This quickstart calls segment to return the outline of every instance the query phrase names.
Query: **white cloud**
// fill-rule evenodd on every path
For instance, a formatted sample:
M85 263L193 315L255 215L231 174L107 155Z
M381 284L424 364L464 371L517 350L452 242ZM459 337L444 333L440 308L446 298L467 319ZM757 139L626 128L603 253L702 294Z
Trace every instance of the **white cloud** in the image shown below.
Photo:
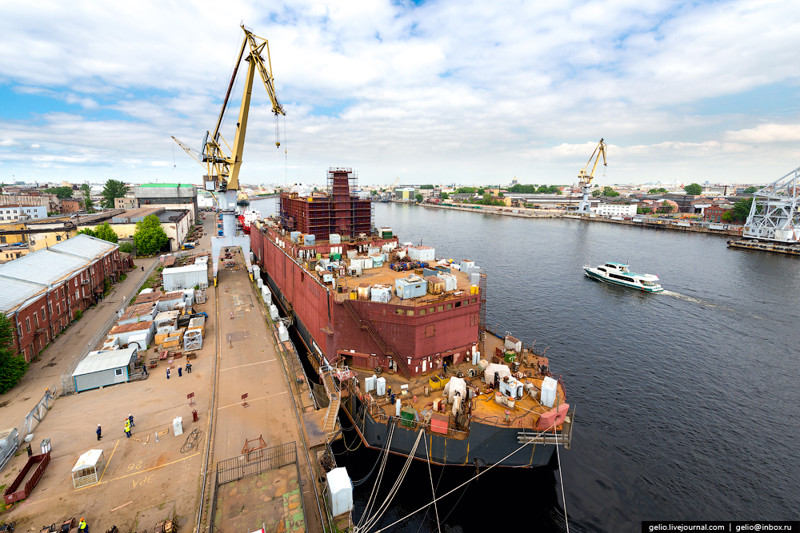
M140 182L158 177L198 182L202 169L171 142L171 134L197 149L204 132L214 126L241 38L240 20L269 41L278 96L287 111L284 151L274 149L274 124L260 80L254 88L242 181L320 180L328 166L342 164L356 167L365 183L391 182L401 170L405 181L498 182L516 176L520 181L571 183L601 136L611 144L606 180L623 182L653 176L682 180L687 173L713 179L759 180L762 173L797 166L798 150L786 144L797 141L800 112L784 102L762 103L768 118L742 104L727 104L712 113L693 111L703 102L768 86L796 87L800 70L794 58L800 35L785 28L797 10L790 1L757 2L749 0L688 4L670 0L545 3L515 1L498 3L433 1L415 7L408 3L296 1L289 3L233 1L223 10L204 0L190 6L149 2L100 4L84 0L74 4L48 2L8 4L0 21L0 86L42 103L25 117L0 110L0 164L18 176L43 177L33 165L60 165L60 175L113 175ZM241 82L234 89L223 133L231 142L241 94Z

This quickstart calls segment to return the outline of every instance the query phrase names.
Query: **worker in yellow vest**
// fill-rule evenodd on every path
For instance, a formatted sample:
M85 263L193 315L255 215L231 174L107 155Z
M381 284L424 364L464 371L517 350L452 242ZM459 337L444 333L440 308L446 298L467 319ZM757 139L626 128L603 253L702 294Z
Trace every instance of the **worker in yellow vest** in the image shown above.
M89 533L89 529L87 524L85 520L86 519L82 517L80 520L78 527L80 533Z
M129 419L125 419L124 431L128 439L131 437L131 424Z

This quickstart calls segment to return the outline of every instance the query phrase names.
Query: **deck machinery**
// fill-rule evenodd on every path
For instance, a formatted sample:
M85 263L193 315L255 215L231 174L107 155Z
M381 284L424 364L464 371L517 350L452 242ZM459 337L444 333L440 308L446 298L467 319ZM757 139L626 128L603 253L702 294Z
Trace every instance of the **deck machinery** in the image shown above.
M800 213L798 209L800 202L800 166L774 182L762 188L754 193L749 215L745 224L742 236L747 239L757 239L786 244L800 244Z

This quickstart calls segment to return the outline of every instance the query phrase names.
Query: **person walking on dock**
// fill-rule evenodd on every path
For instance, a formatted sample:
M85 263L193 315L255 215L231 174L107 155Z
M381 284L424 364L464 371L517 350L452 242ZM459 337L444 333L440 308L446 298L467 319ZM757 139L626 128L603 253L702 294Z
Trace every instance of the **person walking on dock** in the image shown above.
M79 533L89 533L89 529L84 517L81 517L78 527Z
M446 376L447 372L447 363L445 360L443 363L443 372Z
M170 370L168 367L166 370L166 377L169 381L170 377Z
M131 438L131 429L130 420L126 418L124 428L125 435L126 433L127 438Z
M182 367L180 366L178 366L178 373L179 377L182 377Z
M128 420L130 423L130 425L131 427L135 427L134 418L132 414L129 414L128 416Z
M188 360L186 363L186 367L185 369L187 374L191 373L192 369L192 365Z
M98 442L100 439L101 441L102 435L102 431L101 426L99 423L97 426L96 433Z

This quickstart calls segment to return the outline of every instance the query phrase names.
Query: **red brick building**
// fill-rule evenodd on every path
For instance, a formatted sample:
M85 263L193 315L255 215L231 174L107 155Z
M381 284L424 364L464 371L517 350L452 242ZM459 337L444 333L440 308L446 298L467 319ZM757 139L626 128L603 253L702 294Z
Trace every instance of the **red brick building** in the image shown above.
M118 246L112 243L84 235L77 236L46 249L42 249L10 262L0 265L0 311L8 317L14 327L13 344L15 352L24 356L28 362L38 355L50 341L74 319L78 311L82 312L103 295L106 279L112 282L117 281L123 268Z
M718 223L722 221L722 217L726 212L731 210L733 206L726 204L722 204L718 205L713 205L708 207L704 209L703 216L703 221L714 222Z

